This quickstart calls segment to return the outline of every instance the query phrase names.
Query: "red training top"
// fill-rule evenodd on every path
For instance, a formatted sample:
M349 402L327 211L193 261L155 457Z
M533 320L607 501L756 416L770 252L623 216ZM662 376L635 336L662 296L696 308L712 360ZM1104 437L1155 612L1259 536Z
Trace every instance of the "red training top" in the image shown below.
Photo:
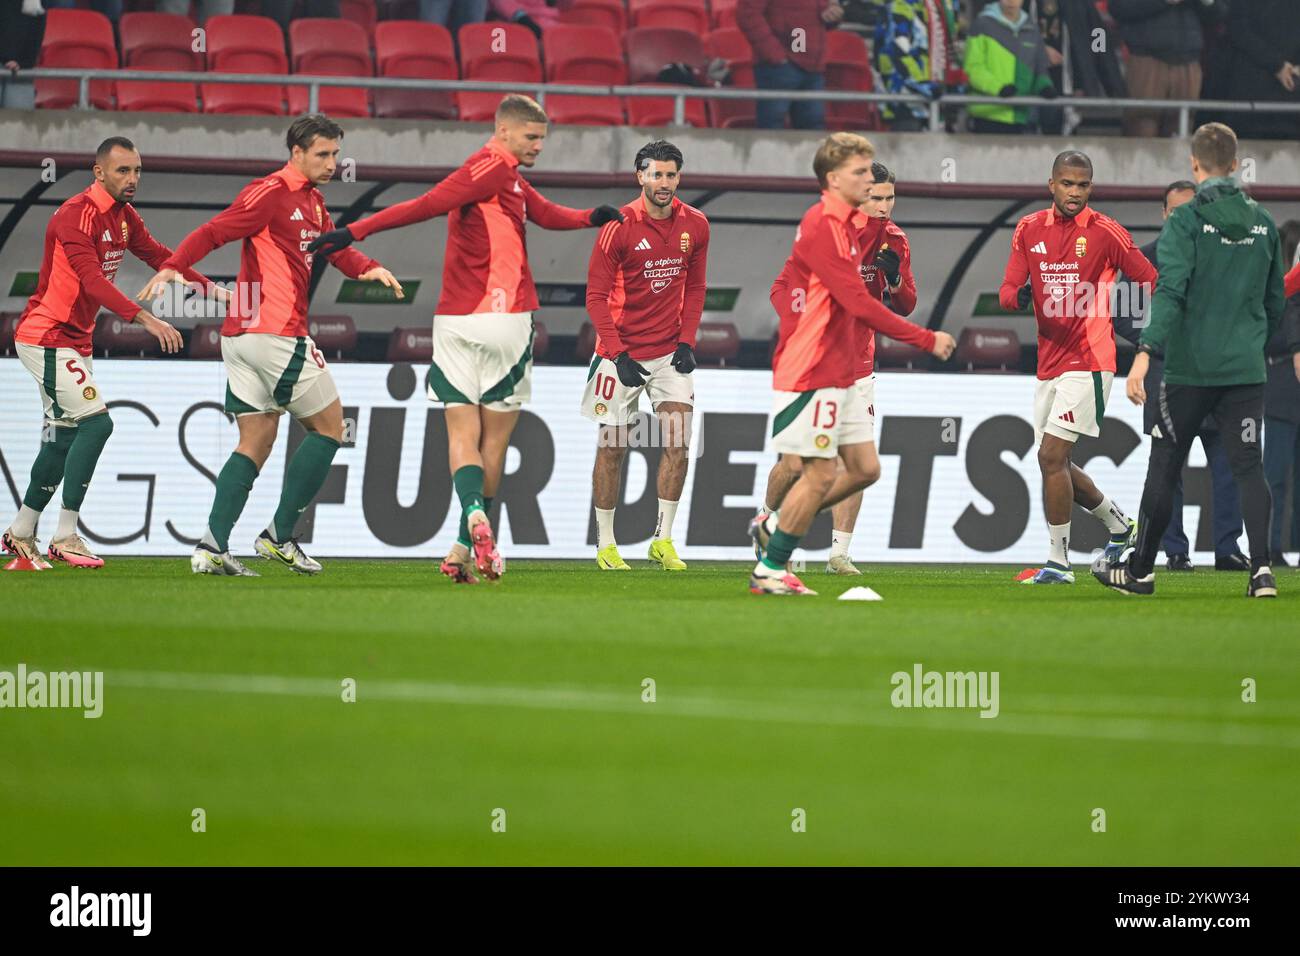
M910 249L906 235L903 230L890 220L885 220L885 227L875 247L869 250L863 261L861 272L868 291L882 302L885 291L890 293L890 307L901 316L908 316L914 311L917 300L916 284L911 268ZM874 369L875 333L870 327L858 325L861 345L857 374L858 379L871 375ZM897 290L889 291L887 280L883 272L876 267L874 261L877 254L887 248L892 248L900 257L900 284Z

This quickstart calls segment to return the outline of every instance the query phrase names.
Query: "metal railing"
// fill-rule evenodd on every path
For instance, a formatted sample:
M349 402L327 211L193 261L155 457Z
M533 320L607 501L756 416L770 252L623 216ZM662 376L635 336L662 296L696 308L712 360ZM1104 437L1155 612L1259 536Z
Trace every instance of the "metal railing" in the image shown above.
M1200 110L1276 114L1300 114L1300 103L1205 100L1161 100L1130 98L1045 97L1029 96L1004 97L976 94L944 94L934 99L911 93L836 91L794 91L700 87L628 85L592 85L464 80L440 80L376 77L345 77L287 74L283 75L60 68L35 68L16 72L18 81L47 79L78 80L78 109L91 110L90 83L94 80L287 86L308 87L308 110L318 112L321 87L438 92L519 92L532 94L544 108L547 95L611 96L637 98L672 98L674 102L674 125L685 126L687 100L771 100L924 105L927 109L931 131L943 130L942 107L950 105L990 105L1069 108L1084 111L1135 109L1177 112L1180 138L1190 135L1192 113Z

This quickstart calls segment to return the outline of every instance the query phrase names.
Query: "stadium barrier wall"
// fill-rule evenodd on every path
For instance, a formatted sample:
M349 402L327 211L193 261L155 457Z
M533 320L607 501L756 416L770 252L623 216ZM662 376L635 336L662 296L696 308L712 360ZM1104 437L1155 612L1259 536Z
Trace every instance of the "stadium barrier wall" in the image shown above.
M942 376L884 373L877 375L877 437L884 477L867 492L851 553L859 561L1040 563L1046 547L1041 488L1030 417L1035 379L1027 376ZM103 554L185 555L204 528L216 473L235 446L238 431L222 410L226 374L220 362L101 359L93 370L114 417L115 429L84 504L82 533ZM309 551L322 556L426 558L442 554L454 538L458 515L448 471L443 411L424 397L424 366L335 364L332 368L344 405L349 431L322 491L298 528ZM597 428L577 412L586 372L578 367L536 367L532 395L513 438L501 491L500 536L507 557L591 558L595 548L590 498ZM697 370L693 454L674 533L685 559L752 559L746 524L761 500L773 454L770 449L771 377L767 371ZM1126 401L1122 379L1115 381L1100 438L1082 441L1074 458L1129 514L1137 511L1150 443L1141 432L1141 410ZM38 388L16 359L0 359L0 475L12 510L19 504L41 436ZM639 559L656 523L655 449L631 451L615 529L626 557ZM232 538L236 553L246 554L276 507L288 452L304 435L293 423L266 464ZM1208 557L1207 472L1198 446L1185 481L1188 530L1201 557ZM1072 542L1079 562L1105 543L1100 523L1076 508ZM823 560L830 538L829 517L821 516L796 559ZM51 504L39 530L48 538L57 505Z

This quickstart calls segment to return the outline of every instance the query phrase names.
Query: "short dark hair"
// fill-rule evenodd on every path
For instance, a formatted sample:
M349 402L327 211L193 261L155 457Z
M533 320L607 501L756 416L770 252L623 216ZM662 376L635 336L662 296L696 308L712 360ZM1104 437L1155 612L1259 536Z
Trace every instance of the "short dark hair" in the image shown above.
M315 113L301 115L291 124L286 135L286 144L291 153L295 146L306 151L317 137L335 140L341 140L345 134L340 126L324 114Z
M1230 172L1237 155L1237 138L1235 132L1228 126L1222 123L1212 122L1203 125L1196 130L1191 140L1191 154L1206 173L1225 175Z
M96 163L101 163L114 147L119 147L129 151L137 151L134 143L128 138L121 136L114 136L106 139L99 145L96 151L95 156Z
M1189 180L1180 180L1172 183L1165 189L1163 200L1163 208L1168 208L1168 203L1169 197L1173 192L1182 191L1190 191L1195 192L1197 187L1195 183Z
M872 167L873 184L891 183L895 183L895 174L887 167L883 163L877 162L873 162Z
M652 161L675 162L679 171L684 165L683 155L680 149L670 142L665 140L657 140L646 144L637 152L634 162L635 171L642 171L647 168Z
M549 123L547 115L542 107L532 98L523 94L512 94L505 95L498 105L494 117L494 122L499 124L503 121L513 123Z
M1052 168L1053 179L1061 169L1068 167L1087 169L1090 177L1093 173L1093 166L1089 157L1081 151L1072 149L1061 152L1055 157Z

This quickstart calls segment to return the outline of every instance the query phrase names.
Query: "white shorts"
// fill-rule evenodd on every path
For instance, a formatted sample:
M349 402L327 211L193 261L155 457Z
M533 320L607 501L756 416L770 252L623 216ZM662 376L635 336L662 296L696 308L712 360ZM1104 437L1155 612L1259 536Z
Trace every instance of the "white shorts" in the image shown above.
M693 407L693 373L682 374L672 367L673 352L662 357L638 362L649 372L643 385L630 388L623 385L619 379L615 363L609 359L596 355L591 363L580 408L581 414L588 419L607 425L626 425L639 410L639 397L646 392L652 409L657 409L661 402L673 402Z
M845 404L850 388L824 388L800 392L775 391L774 397L772 433L774 450L780 453L815 458L833 458L837 456Z
M531 396L533 322L530 312L516 313L484 313L464 316L435 315L433 322L433 356L427 380L427 393L430 400L450 404L472 404L503 412L517 411Z
M221 336L221 347L227 378L225 410L234 415L289 412L296 418L305 418L323 410L340 397L323 355L309 336L293 337L250 332L235 336Z
M42 398L45 421L58 425L73 425L84 418L106 411L106 406L93 376L93 363L90 356L83 356L73 349L38 346L16 341L17 354L23 366L36 380Z
M838 445L843 446L875 441L875 429L874 390L875 377L873 373L857 380L846 392L838 437Z
M1112 372L1075 371L1064 373L1050 380L1039 380L1036 385L1034 407L1035 440L1040 443L1045 432L1072 443L1082 436L1099 436L1100 425L1109 396L1114 376Z

